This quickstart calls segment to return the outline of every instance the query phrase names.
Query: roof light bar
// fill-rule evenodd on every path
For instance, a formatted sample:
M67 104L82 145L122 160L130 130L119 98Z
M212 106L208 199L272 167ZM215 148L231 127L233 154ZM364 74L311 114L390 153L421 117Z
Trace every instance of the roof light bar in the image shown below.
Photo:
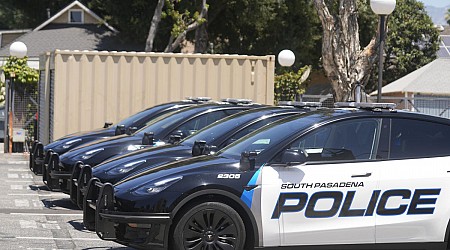
M344 108L346 107L368 109L389 109L391 110L396 108L396 104L392 103L378 103L356 102L336 102L335 105L335 107L340 108Z
M212 100L212 98L208 97L186 97L185 99L190 101L197 102L207 102Z
M221 100L223 102L225 102L233 104L251 104L254 102L250 99L242 99L230 98L226 98Z
M279 103L278 101L278 106L286 106L303 107L322 107L322 103L318 102L307 102L289 101L280 101Z

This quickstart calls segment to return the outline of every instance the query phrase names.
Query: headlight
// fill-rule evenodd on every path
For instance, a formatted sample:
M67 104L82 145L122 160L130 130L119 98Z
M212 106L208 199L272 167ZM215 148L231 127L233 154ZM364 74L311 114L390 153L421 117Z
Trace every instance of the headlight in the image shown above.
M133 151L138 150L144 148L142 146L138 145L131 145L127 147L128 152L129 151Z
M164 179L163 180L152 183L148 183L144 185L133 191L135 193L140 195L155 194L160 192L164 190L179 181L183 178L182 176L178 176L176 177Z
M128 163L120 167L114 167L114 168L107 171L107 174L111 175L124 174L129 172L142 163L146 162L146 160L138 160L140 161L136 161L129 163Z
M73 143L83 140L79 138L80 139L76 139L68 141L65 143L64 144L62 147L65 149L67 149L73 146L72 144L75 144Z
M101 148L97 149L91 150L85 153L81 158L84 160L88 159L92 157L96 154L104 150L104 148Z

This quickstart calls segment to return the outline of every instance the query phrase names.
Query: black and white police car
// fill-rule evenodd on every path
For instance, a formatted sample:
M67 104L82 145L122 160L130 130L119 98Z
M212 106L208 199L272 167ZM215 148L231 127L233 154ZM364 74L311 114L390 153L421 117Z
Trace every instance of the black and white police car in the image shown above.
M313 249L318 245L330 249L447 249L450 213L450 120L437 117L399 111L386 104L361 104L351 108L314 111L297 117L292 116L270 124L242 138L214 155L197 157L161 166L115 184L89 185L84 208L84 224L94 224L100 238L139 248L156 249L248 249L256 248Z
M132 115L120 121L115 126L112 123L106 122L103 128L89 131L74 133L63 137L44 146L42 142L37 141L33 143L32 149L30 155L29 165L31 170L36 174L42 174L42 169L44 162L45 154L49 151L60 155L72 149L99 139L130 133L144 127L147 123L156 118L167 113L182 109L195 104L207 102L212 99L204 97L200 97L198 98L189 98L185 100L175 102L171 102L158 105L149 108Z
M100 182L104 183L108 182L113 184L123 179L135 174L170 162L217 151L255 130L274 121L279 120L288 116L319 109L322 103L304 102L284 102L278 106L271 106L252 109L229 116L210 125L176 144L170 144L158 147L148 148L136 151L105 161L94 167L80 163L75 165L72 173L70 195L72 201L82 209L82 204L86 186L92 177L97 178Z
M130 135L127 134L98 140L83 145L69 151L59 156L56 154L51 155L49 163L43 172L43 183L53 191L60 190L68 193L70 189L69 180L72 175L74 165L79 161L94 166L110 158L131 152L142 148L163 145L171 142L176 137L180 139L184 138L194 133L208 125L227 116L246 110L262 106L245 99L235 99L234 103L229 100L226 102L213 102L191 106L180 110L167 113L153 120L143 128Z

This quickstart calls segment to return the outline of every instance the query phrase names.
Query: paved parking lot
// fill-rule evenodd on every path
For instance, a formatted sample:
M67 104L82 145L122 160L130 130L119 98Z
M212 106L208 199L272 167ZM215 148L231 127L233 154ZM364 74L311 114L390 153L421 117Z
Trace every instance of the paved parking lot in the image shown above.
M48 191L43 185L41 176L36 176L29 170L27 158L24 154L6 154L0 153L0 245L0 249L93 249L97 250L106 249L130 249L114 243L100 240L95 233L85 230L82 223L82 212L74 207L66 194Z

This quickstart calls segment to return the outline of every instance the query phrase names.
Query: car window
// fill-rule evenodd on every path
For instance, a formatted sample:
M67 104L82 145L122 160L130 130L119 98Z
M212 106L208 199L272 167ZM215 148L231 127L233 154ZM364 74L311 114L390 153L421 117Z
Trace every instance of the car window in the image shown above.
M240 138L245 136L254 131L272 122L283 118L289 116L289 114L284 114L282 115L278 115L266 118L258 121L248 126L231 136L222 146L225 146L230 144L236 141Z
M375 159L377 138L380 130L380 119L352 119L352 120L336 122L319 128L314 131L303 136L293 142L284 150L275 157L273 163L285 163L283 159L283 153L287 150L293 151L294 150L305 152L306 157L306 161L310 162L319 161L345 161Z
M390 153L390 158L393 159L419 158L423 157L450 156L450 126L446 125L422 120L404 119L392 119L391 126Z
M322 118L322 114L299 114L282 119L282 120L271 123L263 127L259 130L253 132L241 138L235 143L231 144L220 151L218 154L230 158L239 159L242 152L247 151L254 151L259 154L260 153L271 145L277 145L291 137L300 131L310 126Z
M227 114L221 110L216 110L203 114L192 119L175 129L181 136L183 138L192 134L212 123L217 121L227 116Z

